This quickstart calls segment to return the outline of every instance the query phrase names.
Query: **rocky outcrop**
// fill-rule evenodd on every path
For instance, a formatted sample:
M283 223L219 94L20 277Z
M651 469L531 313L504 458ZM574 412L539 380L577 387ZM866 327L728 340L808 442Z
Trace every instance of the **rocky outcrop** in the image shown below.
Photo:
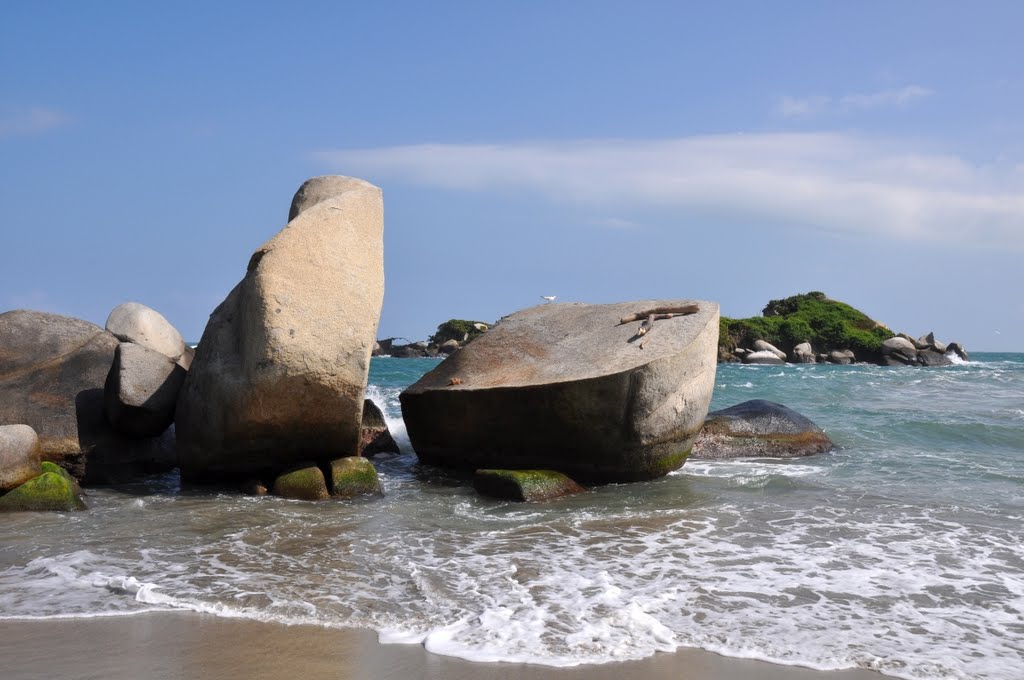
M139 473L167 467L173 453L156 441L137 442L120 435L109 424L104 414L104 384L112 364L118 341L113 335L91 323L54 314L20 310L0 314L0 423L20 423L30 425L38 435L42 459L56 462L86 483L104 483L120 480Z
M930 333L917 339L912 338L906 334L902 334L885 341L882 347L883 365L896 366L945 366L953 363L953 355L964 361L969 360L967 354L958 343L945 344L935 339L934 333Z
M365 399L363 409L360 448L360 455L369 457L381 453L400 453L399 447L390 432L382 411L371 399Z
M691 456L695 458L712 459L743 457L792 457L805 456L829 451L835 446L825 432L809 419L784 405L764 400L752 400L724 409L709 413L702 429L694 445Z
M638 335L639 322L616 325L622 317L654 308L682 305L690 301L641 301L606 305L545 304L510 315L444 361L401 394L402 412L413 447L423 463L474 469L554 469L587 481L625 481L656 478L682 465L703 422L714 385L718 323L718 304L699 301L699 312L656 321L648 334Z
M569 477L559 472L550 470L508 470L482 469L476 471L474 477L474 487L479 494L498 499L522 502L534 502L550 500L583 492L586 490Z
M137 437L152 437L163 433L173 421L175 407L179 392L186 376L186 370L170 357L141 345L125 342L118 345L104 388L104 404L106 416L115 429L124 434Z
M26 482L42 473L38 435L31 427L21 424L0 425L0 493L6 492Z
M324 464L338 457L358 453L365 386L383 297L383 226L381 190L367 182L347 177L320 177L307 181L295 195L288 225L253 254L244 278L212 314L178 400L175 421L183 477L194 480L270 475L298 461L311 460Z
M181 335L159 312L137 302L128 302L117 306L111 312L106 322L106 330L123 342L136 344L159 353L180 364L187 370L186 346Z

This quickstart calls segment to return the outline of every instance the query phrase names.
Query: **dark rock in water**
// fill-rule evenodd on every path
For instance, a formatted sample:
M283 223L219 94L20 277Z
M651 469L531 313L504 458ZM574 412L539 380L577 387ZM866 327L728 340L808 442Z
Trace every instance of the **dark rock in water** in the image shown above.
M700 301L698 313L657 320L646 335L638 335L639 322L619 324L620 318L655 308L685 305L693 301L647 301L603 305L545 304L510 315L437 366L401 394L402 412L413 447L423 463L472 469L557 469L583 481L632 481L659 477L682 465L703 422L714 385L718 326L718 304Z
M752 400L724 409L709 413L704 425L694 445L691 457L709 459L758 456L763 457L794 457L811 455L831 450L834 446L827 434L811 420L784 405L764 400Z
M21 424L0 425L0 493L8 491L17 487L42 473L40 462L40 448L37 434L31 427Z
M392 436L380 408L371 399L365 399L364 403L362 421L360 455L369 457L381 453L400 453L399 448Z
M141 437L152 437L163 433L173 422L175 407L179 392L186 376L186 370L173 360L161 353L138 344L121 343L117 348L104 388L104 398L105 412L110 423L119 431L130 436Z
M516 470L482 469L476 471L474 478L474 488L482 495L499 499L525 502L544 501L582 492L586 490L567 476L559 472L550 470Z
M953 363L951 359L944 354L932 349L918 351L917 361L920 366L947 366Z
M376 470L370 461L365 458L357 456L351 456L331 461L330 466L331 487L330 492L332 496L344 499L348 499L363 495L381 494L382 490Z
M329 497L328 491L323 473L314 463L308 462L299 465L279 475L274 481L272 494L286 498L300 500L322 500Z
M251 496L263 496L269 493L267 486L260 479L254 478L250 478L245 480L239 485L239 489L243 494Z
M962 361L970 361L969 356L965 349L957 342L952 342L947 347L947 352L952 353L959 357Z
M847 365L855 363L856 359L852 350L834 350L828 353L827 359L829 363L841 365Z
M175 417L180 465L184 479L199 481L264 476L309 459L322 464L340 456L358 454L364 394L383 296L383 203L380 189L356 178L322 177L307 181L294 197L289 224L252 254L245 277L211 315L179 397Z
M63 476L55 472L45 472L19 486L0 498L0 512L27 511L68 511L85 510L86 506L80 497L73 479L68 475Z
M145 471L167 468L173 461L173 451L122 436L110 426L104 414L104 386L118 342L113 335L89 322L53 314L20 310L0 314L0 422L28 424L38 433L42 459L56 462L87 483L103 483Z

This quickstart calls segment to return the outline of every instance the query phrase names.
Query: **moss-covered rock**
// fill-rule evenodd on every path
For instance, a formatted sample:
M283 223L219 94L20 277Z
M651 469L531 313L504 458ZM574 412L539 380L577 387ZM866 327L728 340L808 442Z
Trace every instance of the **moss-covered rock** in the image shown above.
M86 506L80 497L75 481L66 473L62 474L54 471L48 471L24 483L0 498L0 511L66 511L85 510Z
M300 500L321 500L329 497L326 481L322 471L312 462L301 464L282 473L276 478L273 485L272 494L286 498Z
M889 329L847 304L830 299L823 293L815 291L778 300L771 300L762 312L763 316L740 319L720 318L719 355L727 358L737 347L753 347L754 341L763 340L790 354L796 345L809 342L818 352L827 353L832 350L852 350L860 361L881 361L883 342L894 335Z
M531 502L548 500L586 491L585 489L563 473L550 470L522 470L480 469L475 472L474 487L481 495L507 500Z
M347 499L362 495L380 494L382 490L376 470L370 461L365 458L357 456L350 456L335 460L330 463L331 489L331 496Z

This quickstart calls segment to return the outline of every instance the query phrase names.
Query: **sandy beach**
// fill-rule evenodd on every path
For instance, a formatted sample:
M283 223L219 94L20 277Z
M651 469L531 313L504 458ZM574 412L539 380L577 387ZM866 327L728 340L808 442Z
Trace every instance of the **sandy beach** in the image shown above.
M623 663L560 668L524 664L476 663L429 653L420 645L380 645L372 631L332 630L308 626L289 626L187 613L152 613L131 616L83 619L7 620L0 622L0 652L5 680L25 680L41 678L178 680L196 678L290 680L300 677L346 680L408 680L415 678L530 680L609 680L621 678L712 680L880 680L881 674L862 670L821 672L754 661L733 659L698 650L686 650Z

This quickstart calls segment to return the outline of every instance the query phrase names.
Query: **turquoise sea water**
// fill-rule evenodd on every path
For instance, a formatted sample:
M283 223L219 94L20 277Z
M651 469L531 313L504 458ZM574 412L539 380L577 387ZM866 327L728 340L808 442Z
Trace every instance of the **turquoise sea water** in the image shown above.
M760 397L792 406L824 427L839 447L834 453L796 460L689 461L680 471L654 482L607 486L557 502L526 506L481 499L461 479L416 464L401 423L397 394L437 361L374 359L369 395L382 406L405 453L374 459L388 492L383 499L313 504L181 488L175 474L128 487L92 491L87 514L6 516L0 524L0 618L129 615L144 611L184 609L257 619L374 628L385 642L424 644L434 652L478 660L570 665L637 658L683 646L822 669L864 667L902 678L1020 678L1024 661L1024 354L977 354L970 364L928 369L857 366L719 366L713 409Z

